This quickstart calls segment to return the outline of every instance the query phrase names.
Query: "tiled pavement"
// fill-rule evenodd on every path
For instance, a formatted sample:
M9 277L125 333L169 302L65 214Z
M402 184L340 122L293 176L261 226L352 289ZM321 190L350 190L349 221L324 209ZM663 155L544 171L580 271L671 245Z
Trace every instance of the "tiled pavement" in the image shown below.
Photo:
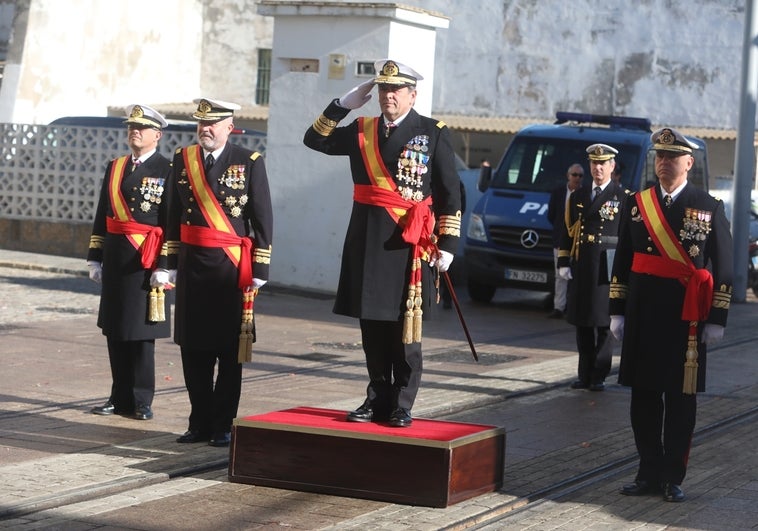
M262 529L286 527L297 529L428 529L482 527L494 529L758 529L755 414L748 415L758 400L754 341L758 337L756 299L733 307L725 341L709 355L709 392L700 398L699 426L707 426L736 413L747 412L743 422L696 438L685 488L689 500L682 504L667 504L655 498L626 498L617 494L618 486L632 478L636 462L627 416L628 390L611 383L605 393L576 392L565 389L575 370L572 328L561 321L545 319L541 299L531 294L505 294L488 307L462 302L481 361L474 365L453 312L443 312L439 320L425 325L425 375L414 415L504 426L507 432L505 486L500 490L440 510L230 483L222 465L228 457L227 451L203 445L176 445L174 438L185 429L188 409L177 348L168 339L157 342L155 419L149 422L93 416L86 412L107 397L110 377L103 339L95 325L98 291L84 276L82 261L0 250L0 334L4 358L0 381L0 527L12 529ZM360 402L366 382L355 322L330 314L331 301L271 287L256 303L259 338L252 363L245 367L241 412L246 415L303 405L349 410Z

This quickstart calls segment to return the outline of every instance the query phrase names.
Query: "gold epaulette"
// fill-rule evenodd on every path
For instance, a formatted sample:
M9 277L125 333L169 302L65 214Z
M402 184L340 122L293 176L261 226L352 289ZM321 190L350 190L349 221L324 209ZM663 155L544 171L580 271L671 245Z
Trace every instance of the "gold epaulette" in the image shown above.
M177 154L181 153L182 149L182 147L178 147L175 152L175 154Z
M440 235L445 235L457 237L461 237L461 219L462 215L460 210L458 210L455 215L441 215L439 218L439 223L438 230Z
M104 237L99 235L94 235L94 234L90 236L89 247L91 249L101 249L103 246L104 241Z
M258 152L253 152L250 157L250 159L254 161L262 155Z
M319 135L324 136L330 136L333 131L336 127L338 123L337 121L328 118L322 113L316 120L313 124L313 128Z
M440 120L440 121L437 122L436 127L440 129L441 129L446 126L446 123Z
M628 290L628 285L619 282L617 277L614 276L611 281L609 293L609 299L621 299L625 300L627 298Z
M255 247L253 254L253 259L254 263L266 264L270 264L271 254L271 245L266 249Z
M732 293L732 287L722 284L718 290L714 290L713 294L712 303L712 307L722 309L729 310Z

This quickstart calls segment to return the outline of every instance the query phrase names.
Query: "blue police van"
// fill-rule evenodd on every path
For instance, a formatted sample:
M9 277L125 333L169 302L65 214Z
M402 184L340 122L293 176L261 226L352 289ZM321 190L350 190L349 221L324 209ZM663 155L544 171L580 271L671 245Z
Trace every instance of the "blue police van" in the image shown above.
M554 271L552 226L546 218L550 193L560 185L565 185L567 168L575 162L584 166L585 184L591 181L586 148L595 143L607 144L620 151L615 160L622 170L621 183L630 191L642 190L655 183L654 153L650 139L651 125L648 119L642 118L563 112L557 112L555 124L529 125L515 135L496 168L482 168L477 188L484 194L470 208L463 249L466 281L470 298L476 302L490 302L498 288L506 287L549 292L554 291ZM689 182L707 190L708 176L706 145L700 138L687 137L700 148L695 151L695 163L689 175Z

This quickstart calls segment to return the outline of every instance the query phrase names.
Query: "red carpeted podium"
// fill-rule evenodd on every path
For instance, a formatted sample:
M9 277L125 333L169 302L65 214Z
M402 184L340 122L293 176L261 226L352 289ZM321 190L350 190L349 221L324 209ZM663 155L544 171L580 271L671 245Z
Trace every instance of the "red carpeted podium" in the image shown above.
M505 444L505 430L494 426L416 419L409 428L394 428L384 424L346 422L344 411L298 407L290 409L235 419L230 450L229 479L233 482L361 498L420 506L444 507L502 487Z

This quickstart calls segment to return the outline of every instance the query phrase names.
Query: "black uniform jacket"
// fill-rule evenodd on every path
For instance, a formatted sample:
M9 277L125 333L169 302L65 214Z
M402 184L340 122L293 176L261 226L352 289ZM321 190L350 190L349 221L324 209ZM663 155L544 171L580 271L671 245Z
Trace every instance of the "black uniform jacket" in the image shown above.
M169 297L166 297L165 308L166 321L154 323L148 320L148 300L150 289L149 280L153 269L144 269L141 262L141 254L125 235L107 233L106 217L114 218L114 212L109 191L111 170L115 161L111 161L106 169L95 216L87 260L102 262L103 271L100 305L97 324L105 335L115 340L144 340L170 336L170 314ZM157 151L130 173L131 161L127 162L125 175L121 183L120 190L134 221L145 225L164 226L167 214L167 205L165 201L165 188L171 172L170 162Z
M365 319L394 321L399 319L405 310L411 263L411 246L402 240L401 229L383 207L354 202L344 244L340 277L334 309L334 313ZM419 189L425 199L431 194L433 201L432 209L439 224L442 215L458 220L457 229L439 234L438 248L455 254L460 236L460 180L455 167L454 154L447 127L441 122L422 116L412 110L385 141L381 117L379 139L381 158L397 185L401 185L397 178L398 167L411 156L421 153L429 157L426 163L427 171L422 175ZM331 155L349 156L353 184L371 185L359 147L358 124L357 120L344 127L335 128L326 136L317 132L313 126L306 131L303 142L310 148ZM422 293L424 318L428 317L436 294L431 271L426 262L422 262ZM350 110L339 107L334 100L322 114L328 119L337 122L348 114Z
M567 321L573 325L596 327L609 325L608 301L613 250L616 246L620 211L627 197L624 188L611 181L595 200L591 200L592 185L582 186L571 194L567 207L569 211L569 226L575 226L576 236L570 235L565 223L559 222L561 230L558 259L558 267L571 267L573 279L569 283L567 297ZM579 253L572 256L572 248Z
M222 248L180 244L180 226L210 227L193 194L186 170L182 147L175 152L169 200L170 206L167 231L168 249L167 268L177 269L175 339L179 345L197 349L213 349L236 340L239 336L242 313L242 291L238 286L238 269ZM248 236L254 238L252 261L253 277L268 281L272 240L273 218L268 180L263 156L228 142L221 154L206 176L208 187L221 207L224 216L238 236Z
M626 316L619 377L620 384L660 391L682 392L684 368L688 337L688 322L681 317L686 287L677 279L666 278L631 271L634 253L660 255L643 221L638 203L639 194L632 194L623 212L618 245L613 270L613 281L610 303L610 314ZM729 224L725 216L723 203L689 183L669 208L663 206L660 185L654 187L667 221L696 268L701 269L706 267L712 272L714 280L714 294L708 322L725 326L731 297L733 272L732 241ZM698 391L705 390L706 345L698 343Z

